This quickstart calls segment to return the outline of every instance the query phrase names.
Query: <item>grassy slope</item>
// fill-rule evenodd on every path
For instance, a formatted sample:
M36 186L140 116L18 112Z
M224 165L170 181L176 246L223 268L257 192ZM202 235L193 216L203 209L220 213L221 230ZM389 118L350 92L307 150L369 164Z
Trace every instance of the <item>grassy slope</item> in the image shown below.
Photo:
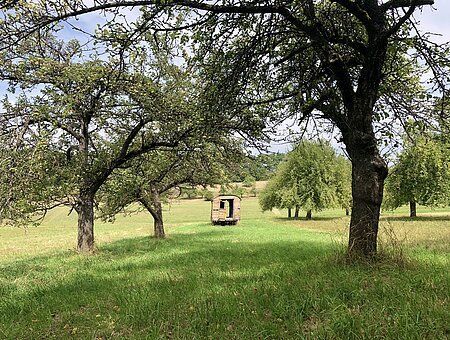
M450 337L450 315L449 294L450 290L449 259L450 222L440 214L422 210L422 217L413 222L401 215L386 215L380 225L389 232L384 233L384 244L388 243L390 232L394 230L403 240L407 248L419 261L407 269L381 265L376 266L339 264L334 258L348 221L341 211L326 211L312 221L287 221L284 212L260 213L255 198L243 201L243 222L237 227L213 227L208 224L209 204L200 200L175 202L166 213L169 239L160 241L149 238L152 220L145 214L118 219L115 224L96 223L96 234L99 251L96 256L84 257L73 252L76 233L74 216L67 218L62 210L53 212L43 226L27 230L0 228L0 338L158 338L326 338L359 339L363 338L442 339Z

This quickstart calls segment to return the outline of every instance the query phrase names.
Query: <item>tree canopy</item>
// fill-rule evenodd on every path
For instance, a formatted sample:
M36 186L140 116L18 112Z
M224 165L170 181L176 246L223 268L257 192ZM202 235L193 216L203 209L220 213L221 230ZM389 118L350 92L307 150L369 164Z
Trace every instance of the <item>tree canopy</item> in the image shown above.
M14 160L18 167L25 167L29 172L20 172L24 177L14 183L15 196L9 195L7 201L23 205L22 209L9 210L21 215L8 217L17 219L30 213L42 212L59 205L68 205L78 213L78 249L84 251L92 250L94 245L94 232L93 227L95 198L98 191L114 170L139 156L152 151L177 148L195 135L207 142L208 130L206 120L195 110L191 99L185 90L181 70L173 80L167 75L162 79L159 72L153 79L141 72L136 74L131 68L118 67L114 60L103 60L79 61L78 42L63 43L51 38L36 45L37 50L13 59L3 68L3 73L8 75L12 86L19 85L24 91L13 101L5 99L3 103L5 111L1 116L2 134L14 140L14 146L19 157ZM12 177L8 172L1 176ZM195 95L195 91L191 91L189 95Z
M345 208L349 208L350 198L350 173L347 169L349 164L342 156L337 156L333 148L327 143L323 141L316 142L302 141L287 155L285 160L278 169L276 174L269 182L260 197L261 206L263 210L270 210L275 207L279 208L296 209L295 217L298 217L298 208L307 211L307 218L311 219L311 211L320 211L326 208L341 206Z
M405 204L410 204L410 217L416 217L416 204L427 206L432 206L445 205L449 203L450 195L450 172L448 160L449 156L448 145L443 143L436 136L428 135L419 135L411 142L406 143L406 147L399 156L397 162L391 169L386 184L386 195L385 206L389 208L394 209Z

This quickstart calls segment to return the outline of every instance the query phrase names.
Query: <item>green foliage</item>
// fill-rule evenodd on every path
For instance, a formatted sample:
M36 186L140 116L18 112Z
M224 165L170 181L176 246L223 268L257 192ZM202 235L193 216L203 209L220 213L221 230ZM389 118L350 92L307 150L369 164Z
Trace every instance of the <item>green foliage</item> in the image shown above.
M244 187L240 186L237 184L236 184L232 187L231 192L231 194L239 197L242 198L246 192L246 189Z
M215 193L207 189L204 189L203 192L203 198L207 201L212 201L215 195L213 194Z
M434 136L428 135L417 135L414 142L408 142L402 153L400 154L396 163L391 169L385 185L386 192L384 204L386 208L393 209L410 202L415 202L421 205L430 206L448 205L450 197L450 172L448 160L449 154L447 145Z
M213 193L206 189L200 189L199 186L213 185L223 180L225 160L221 158L222 151L220 146L210 144L191 138L177 148L161 151L151 151L130 162L126 169L117 169L99 192L100 209L104 219L113 219L118 212L128 212L127 207L136 202L141 203L151 214L156 207L156 202L162 199L169 200L173 191L181 193L182 197L190 199L201 197L211 201Z
M245 158L240 162L233 165L230 170L230 181L237 182L245 182L247 178L247 180L252 181L251 178L257 181L267 180L275 173L278 166L281 162L285 156L285 154L279 153L270 153L266 154L259 154L256 156L249 156Z
M342 157L338 157L330 145L323 141L317 142L303 141L294 148L287 156L285 161L279 167L276 174L269 182L267 186L261 194L260 201L263 211L275 208L293 208L297 207L307 210L319 211L326 208L340 206L348 209L351 199L351 178L349 162Z
M220 185L219 194L222 195L229 194L231 189L231 185L227 183L225 183Z
M338 204L341 208L350 210L352 203L352 188L351 184L352 176L352 170L350 161L346 158L338 155L336 158L334 169L334 175L336 191L336 199Z
M256 179L251 175L247 175L244 179L242 185L247 188L250 188L254 186L256 182Z

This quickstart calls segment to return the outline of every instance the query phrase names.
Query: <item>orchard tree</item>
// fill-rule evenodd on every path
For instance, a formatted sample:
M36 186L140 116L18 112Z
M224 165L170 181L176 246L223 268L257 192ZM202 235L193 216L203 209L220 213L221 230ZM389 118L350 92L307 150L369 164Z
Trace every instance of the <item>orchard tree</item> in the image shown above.
M267 182L267 184L260 194L259 199L260 205L263 211L271 210L274 208L283 209L287 209L288 214L288 218L292 218L292 209L295 209L295 218L298 218L299 209L296 205L296 198L295 189L290 186L286 181L289 175L289 168L287 162L281 162L274 176Z
M152 215L154 222L154 238L165 238L163 215L163 203L168 201L170 194L174 195L174 190L185 184L193 186L204 186L218 184L223 180L227 163L232 162L240 152L239 148L230 153L230 146L233 143L229 140L221 140L216 140L215 144L207 143L193 139L185 141L176 148L153 151L139 157L130 162L125 168L116 169L100 191L99 196L99 206L103 218L113 220L116 214L127 211L132 203L138 203ZM225 148L219 145L225 143ZM227 154L231 156L223 157Z
M416 137L414 142L407 142L405 148L399 156L397 161L390 171L386 184L386 199L384 204L387 208L394 209L408 203L410 207L410 217L416 217L416 204L428 206L448 205L450 197L450 181L449 156L448 145L442 143L434 136L421 135Z
M275 176L269 183L267 187L264 191L260 200L263 210L267 210L274 207L281 208L295 208L296 212L294 217L298 218L298 212L299 208L306 210L306 219L312 219L312 211L319 211L330 207L334 207L339 205L348 208L348 195L350 183L350 173L344 159L336 155L332 147L324 141L316 142L302 141L290 152L286 155L286 160L280 167Z
M64 44L54 39L47 39L44 45L38 43L36 53L30 52L21 59L9 63L3 71L9 76L13 86L17 85L25 90L15 101L4 100L3 104L5 111L1 116L1 133L15 139L16 147L21 153L16 165L30 170L21 179L23 194L14 189L16 196L9 196L8 201L23 205L22 210L16 209L21 215L47 210L58 205L66 205L78 213L78 249L83 252L90 251L94 248L94 210L96 194L114 170L138 156L155 150L177 148L181 142L198 132L200 117L196 116L181 87L173 85L167 78L159 84L143 74L127 72L124 68L117 68L114 63L98 59L84 62L78 60L79 44L74 41ZM11 177L6 171L2 176Z
M79 15L97 11L119 13L121 8L141 6L141 18L125 32L121 26L117 33L127 39L139 37L142 32L154 30L172 33L183 28L191 28L181 40L192 39L197 60L203 67L201 74L205 87L204 106L213 114L233 113L242 115L241 111L250 107L245 114L254 115L254 125L259 127L269 123L277 124L285 117L295 117L298 121L309 122L315 118L326 119L338 128L352 164L352 205L348 249L348 254L369 257L376 253L380 207L382 202L384 181L388 172L386 163L379 153L376 129L383 125L389 129L394 125L386 120L401 118L412 113L405 107L414 108L415 94L422 89L415 86L419 77L415 71L426 72L416 60L421 57L432 66L432 74L437 77L446 76L448 61L439 46L427 45L427 37L415 35L414 12L426 5L433 5L435 0L331 0L288 2L267 1L263 3L251 1L237 1L217 2L181 0L108 1L82 2L52 1L50 6L44 2L37 4L21 0L0 27L4 46L9 46L53 23ZM447 81L443 78L437 85L445 86ZM443 62L435 63L436 57Z

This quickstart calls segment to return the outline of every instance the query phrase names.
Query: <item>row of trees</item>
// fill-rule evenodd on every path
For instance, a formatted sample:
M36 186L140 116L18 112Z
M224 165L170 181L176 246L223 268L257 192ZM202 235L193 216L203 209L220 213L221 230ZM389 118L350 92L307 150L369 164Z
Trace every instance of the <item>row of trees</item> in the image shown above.
M219 131L216 127L220 120L197 106L197 91L187 72L170 62L170 57L154 49L148 49L149 55L142 59L119 59L100 57L84 62L80 44L75 40L65 43L50 35L27 41L34 46L33 50L7 53L3 55L2 78L10 80L10 92L21 91L15 98L5 98L0 122L2 141L1 202L0 209L3 219L8 222L27 223L41 219L49 209L59 206L67 206L78 214L78 250L91 251L94 246L94 209L99 208L105 218L110 218L133 202L139 202L150 212L155 222L155 237L164 237L161 199L170 189L183 183L194 185L215 183L223 178L224 166L242 155L241 145L231 135L236 123L245 131L245 120L238 117L228 120L228 125Z
M159 0L121 1L98 0L94 2L55 0L36 3L23 0L8 0L0 4L0 53L6 66L11 62L25 71L34 64L27 61L22 64L4 52L16 51L28 56L42 49L38 43L61 22L68 21L68 26L78 24L70 18L101 11L107 23L94 34L96 41L105 43L106 49L119 47L113 57L120 59L116 69L125 70L124 74L132 74L124 65L123 60L131 60L140 55L152 60L152 53L134 53L154 39L164 46L177 45L177 51L190 51L191 55L184 54L195 68L189 73L198 79L195 83L202 95L187 100L186 92L182 93L183 105L195 102L204 116L199 117L194 109L193 118L178 126L167 124L168 131L178 131L152 140L155 148L178 146L181 142L177 137L192 134L194 122L208 122L213 127L242 134L255 142L265 137L264 130L278 125L287 117L300 124L326 120L338 129L352 165L352 213L349 236L349 254L371 256L376 253L379 215L383 196L384 181L388 172L387 164L379 152L380 139L393 137L394 121L403 121L413 115L420 119L428 117L426 89L420 84L421 74L432 74L430 93L445 94L448 81L448 48L431 43L427 36L419 33L413 14L423 6L433 4L434 0L336 0L286 2L270 1L262 2L234 0L223 2L180 0L163 2ZM111 87L120 95L116 98L129 97L129 102L143 106L148 113L153 106L167 111L169 117L176 112L180 113L178 96L163 101L154 87L156 79L150 81L131 80L130 84L140 84L147 89L135 96L127 92L135 86ZM115 149L110 163L122 167L123 156L139 153L137 144L129 143L122 155ZM123 8L141 8L140 16L133 22L124 19ZM160 133L166 125L144 118L146 130ZM95 96L88 96L88 102L73 102L73 108L83 111L95 102ZM90 188L77 196L88 198L94 193ZM95 188L101 181L89 180L86 187ZM74 206L82 213L84 204L80 203ZM90 143L77 142L78 149ZM144 96L146 92L155 94L151 98ZM84 125L89 125L90 119L84 119ZM112 172L110 166L104 174Z
M306 210L306 219L311 219L313 211L319 211L331 207L340 207L346 209L347 214L351 206L351 164L346 158L337 155L332 147L325 141L314 142L310 141L303 141L295 146L293 150L286 155L285 159L279 166L275 176L271 178L259 199L263 211L275 208L288 210L288 217L292 216L291 210L295 210L294 218L298 218L300 209Z
M351 207L351 164L345 157L336 155L334 149L327 143L323 141L314 142L304 141L295 146L286 156L260 196L260 204L264 212L274 208L287 209L289 219L294 209L294 218L299 218L299 209L306 210L306 219L311 219L313 211L320 211L326 208L341 207L348 212ZM450 205L450 147L446 136L440 133L421 132L405 136L404 148L390 169L385 188L385 199L383 203L384 208L390 210L408 204L410 208L410 217L416 217L417 209L417 204L430 207Z

